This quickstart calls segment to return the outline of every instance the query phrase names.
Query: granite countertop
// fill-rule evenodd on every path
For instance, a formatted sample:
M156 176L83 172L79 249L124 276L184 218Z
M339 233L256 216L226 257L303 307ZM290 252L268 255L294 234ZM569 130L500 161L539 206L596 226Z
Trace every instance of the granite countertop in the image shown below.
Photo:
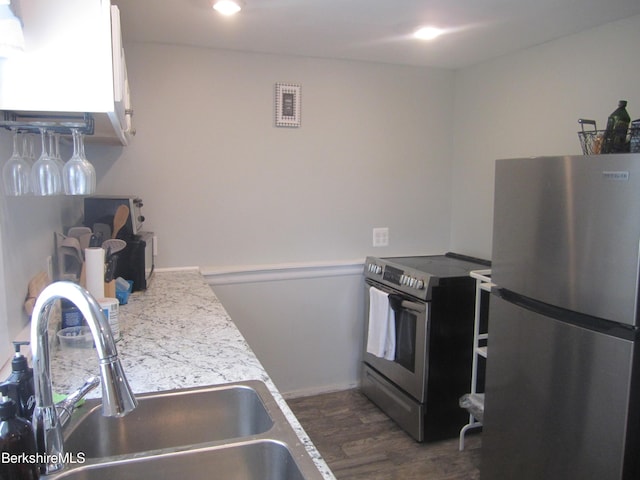
M329 480L335 478L291 411L265 370L215 295L197 269L188 270L155 272L147 291L132 293L127 304L119 307L119 321L122 337L117 343L118 352L129 382L135 393L140 393L250 380L259 380L265 383L324 477ZM98 362L94 349L60 349L56 346L52 350L52 381L56 392L67 393L79 387L87 376L97 374ZM88 396L100 396L100 388Z

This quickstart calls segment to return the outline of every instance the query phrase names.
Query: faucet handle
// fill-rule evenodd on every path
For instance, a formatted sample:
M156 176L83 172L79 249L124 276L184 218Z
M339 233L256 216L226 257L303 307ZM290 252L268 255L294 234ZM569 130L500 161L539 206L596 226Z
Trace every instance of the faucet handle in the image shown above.
M59 402L55 405L61 427L64 428L69 421L76 407L77 403L100 384L100 377L96 376L90 376L80 388L70 394L63 400Z

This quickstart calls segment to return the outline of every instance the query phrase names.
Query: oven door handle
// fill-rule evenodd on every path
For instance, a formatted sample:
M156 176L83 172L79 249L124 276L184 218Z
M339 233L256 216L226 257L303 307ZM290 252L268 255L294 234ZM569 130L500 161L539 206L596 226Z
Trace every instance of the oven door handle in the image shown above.
M426 304L414 302L403 300L401 304L401 307L407 310L413 311L419 313L424 313L426 310Z
M407 310L413 311L419 313L425 313L427 308L426 303L421 303L415 302L408 300L402 300L401 307ZM401 295L401 294L388 288L371 284L373 283L365 282L369 288L373 287L378 289L388 294L396 294Z

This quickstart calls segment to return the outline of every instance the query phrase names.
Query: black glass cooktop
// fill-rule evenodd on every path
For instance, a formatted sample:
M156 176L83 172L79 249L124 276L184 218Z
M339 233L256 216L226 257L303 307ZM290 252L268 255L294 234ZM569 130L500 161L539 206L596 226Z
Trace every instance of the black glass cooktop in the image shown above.
M393 264L401 267L410 268L429 275L440 278L467 276L471 271L490 267L490 262L486 260L462 255L449 252L444 255L414 256L406 257L390 257L382 258L389 264Z

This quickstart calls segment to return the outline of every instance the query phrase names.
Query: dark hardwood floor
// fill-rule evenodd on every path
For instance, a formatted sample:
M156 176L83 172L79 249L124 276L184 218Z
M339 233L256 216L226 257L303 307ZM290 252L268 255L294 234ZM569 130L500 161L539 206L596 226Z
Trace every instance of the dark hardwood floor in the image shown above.
M479 470L481 434L467 433L464 452L458 451L458 438L439 442L422 444L415 442L363 395L357 389L287 400L290 407L320 452L338 480L387 480L391 479L414 480L479 480Z

